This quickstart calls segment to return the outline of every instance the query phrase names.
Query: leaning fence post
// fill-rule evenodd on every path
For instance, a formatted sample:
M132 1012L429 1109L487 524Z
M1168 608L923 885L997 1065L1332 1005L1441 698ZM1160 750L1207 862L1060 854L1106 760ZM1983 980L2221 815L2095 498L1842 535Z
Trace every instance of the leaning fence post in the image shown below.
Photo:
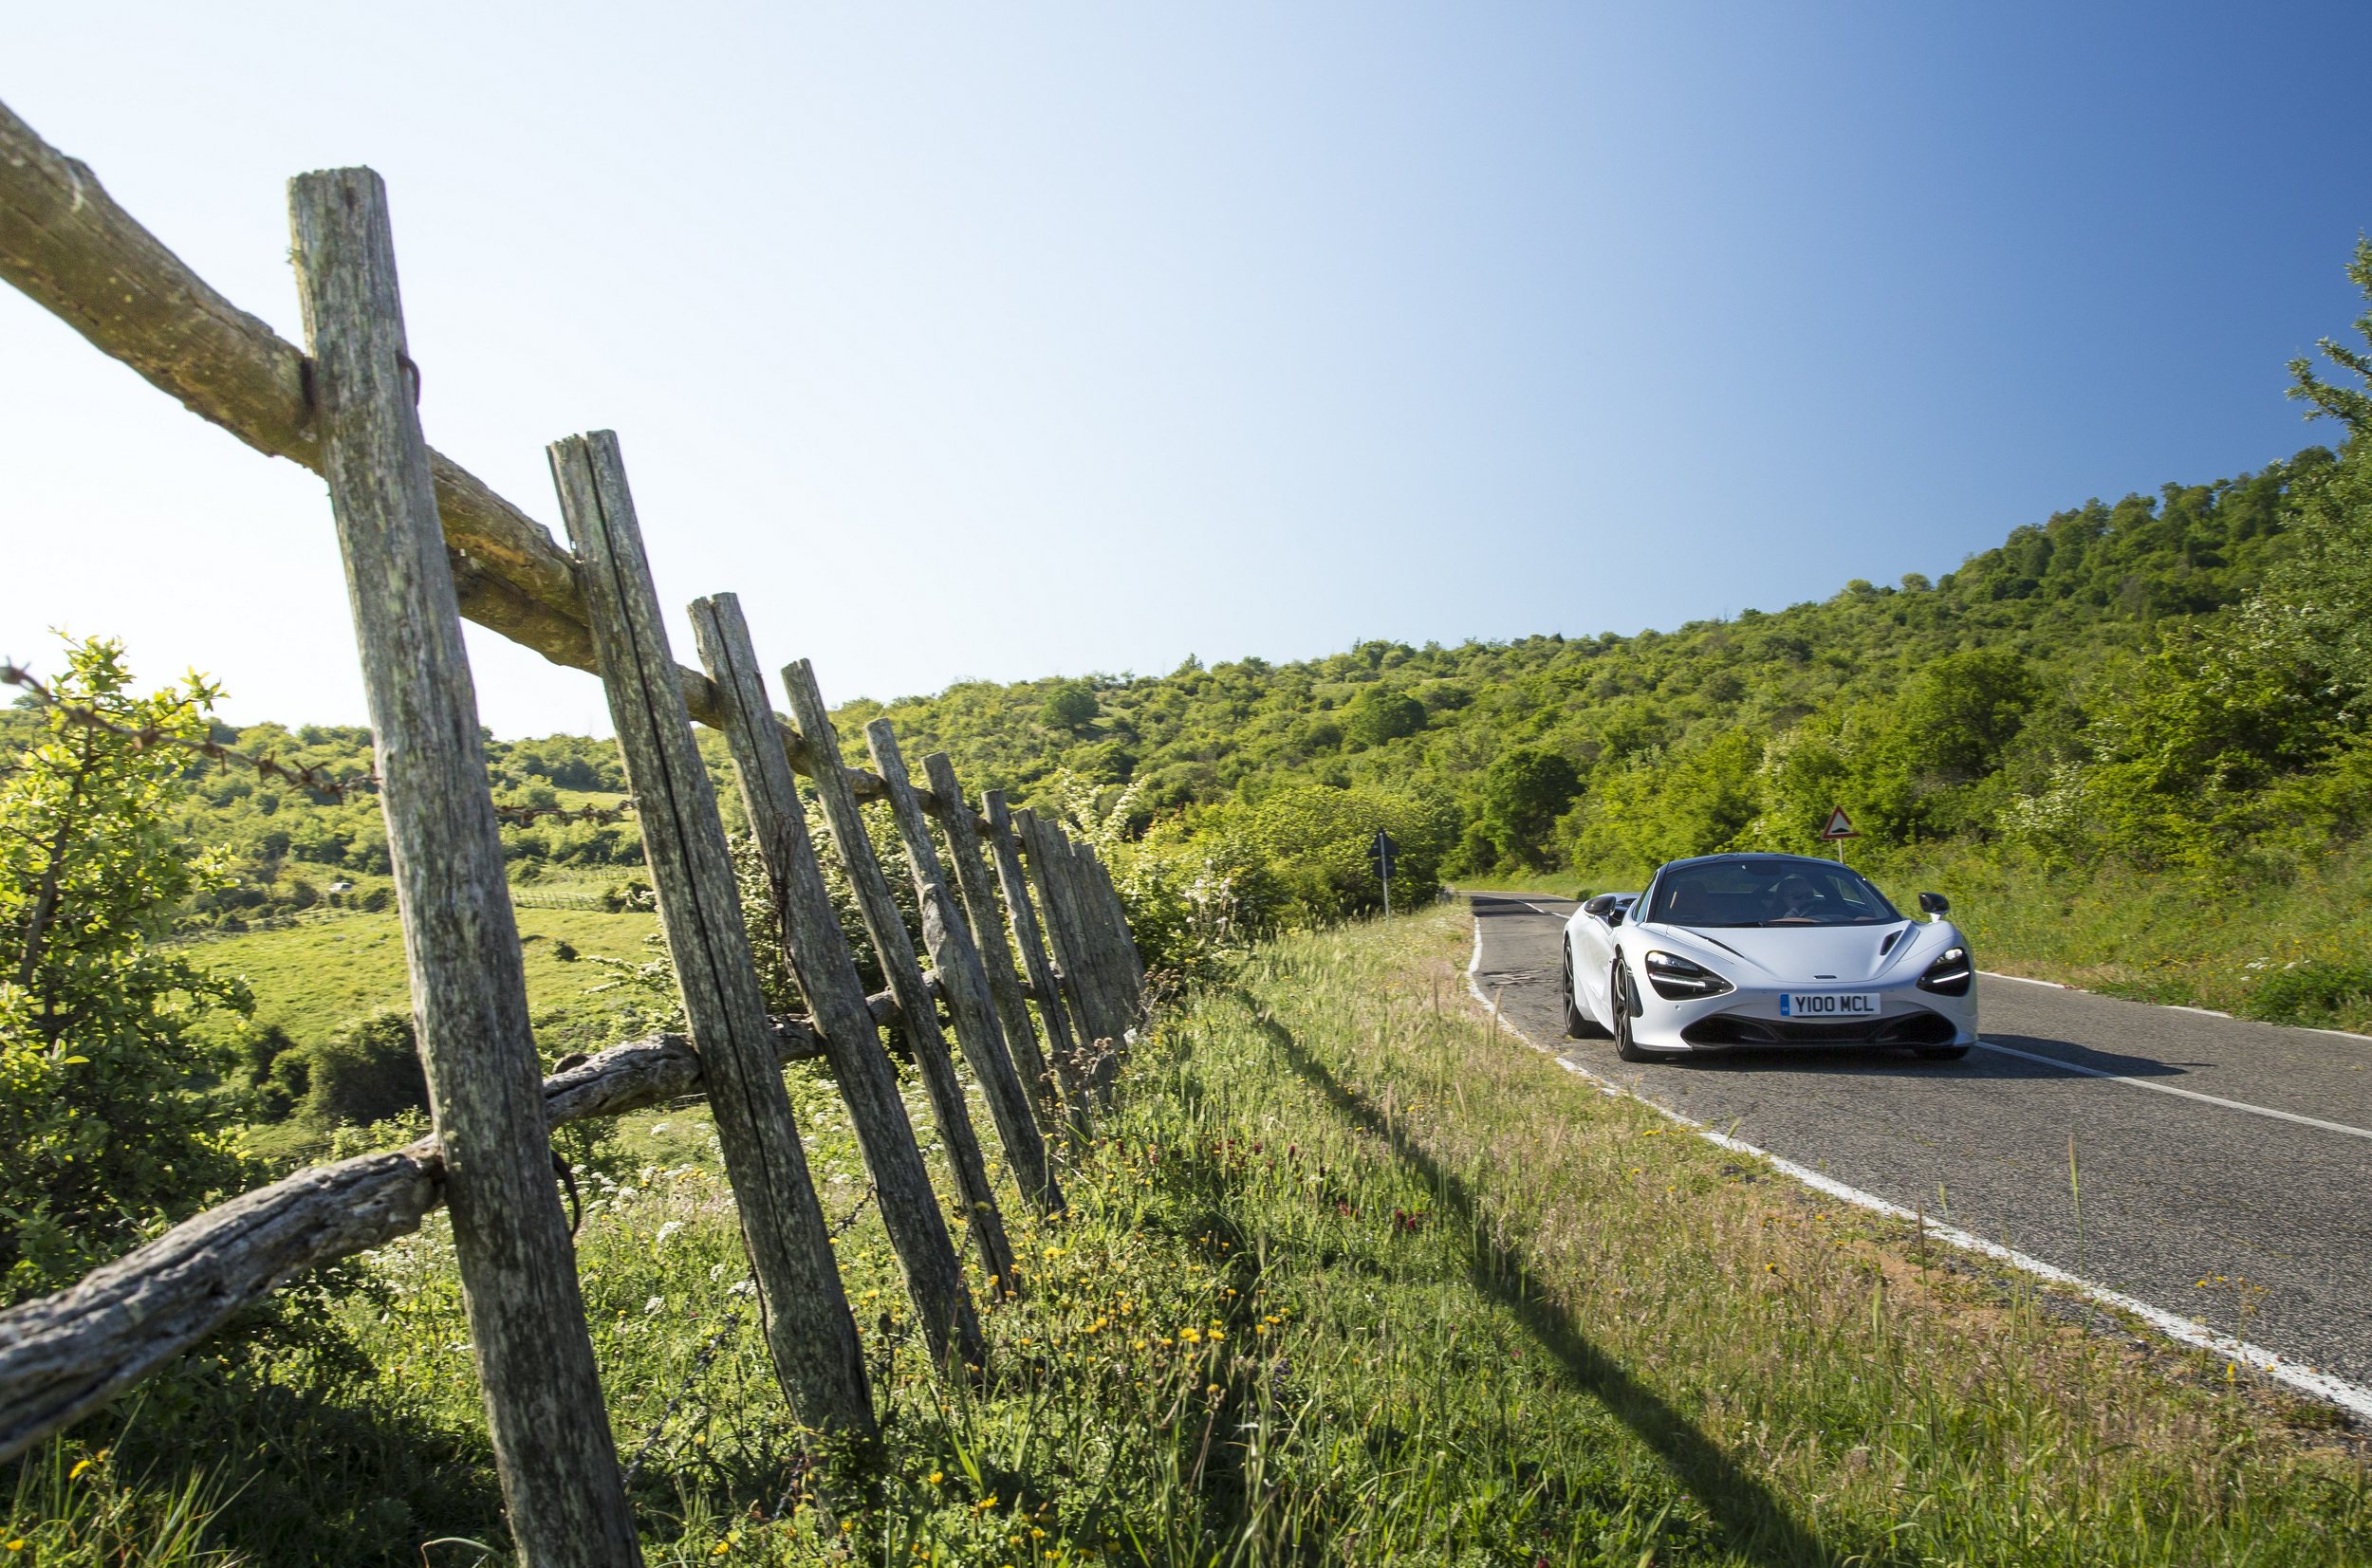
M415 403L418 377L407 352L383 184L369 169L305 174L289 183L292 244L311 359L312 403L357 630L419 1041L443 1161L465 1305L510 1525L523 1562L535 1565L634 1565L641 1559L622 1487L553 1170L520 954L451 573Z
M814 765L812 780L843 867L890 985L917 1069L923 1078L960 1203L964 1205L973 1244L996 1293L1009 1296L1018 1290L1012 1253L965 1099L911 939L867 833L859 803L843 763L838 739L809 663L803 658L784 667L781 675L795 725Z
M798 795L781 726L768 702L746 622L735 595L724 594L693 601L690 615L703 663L714 683L749 821L763 864L784 951L809 1006L860 1143L887 1231L936 1363L980 1364L983 1353L979 1325L953 1244L845 937L838 923Z
M1010 919L1013 937L1025 966L1071 1126L1080 1137L1091 1134L1086 1100L1079 1076L1079 1043L1073 1032L1071 1015L1047 952L1037 914L1017 847L1011 820L1003 792L990 789L981 797L988 839L994 855L997 877Z
M1059 1125L1062 1096L1040 1048L987 858L978 821L970 809L952 809L942 813L941 826L973 935L1014 1063L1025 1079L1045 1127ZM924 772L936 796L961 805L963 793L951 759L945 752L932 752L923 758Z
M1114 997L1126 1005L1132 1024L1137 1017L1136 1000L1138 987L1134 971L1132 948L1126 930L1124 913L1102 860L1090 844L1066 838L1064 847L1069 870L1079 882L1081 895Z
M1052 833L1055 863L1072 890L1089 966L1105 996L1113 1049L1098 1062L1098 1087L1108 1089L1140 1015L1137 996L1117 946L1111 912L1101 895L1092 851L1074 841L1059 828Z
M614 433L599 432L556 442L547 451L565 525L580 562L579 575L609 706L637 808L652 881L756 1281L761 1316L776 1372L798 1416L814 1428L871 1433L876 1428L861 1346L769 1032L764 998L742 920L738 892L712 784L693 736Z
M1108 994L1077 896L1075 884L1058 849L1060 835L1053 825L1026 809L1014 813L1014 825L1019 832L1068 992L1084 1024L1083 1042L1089 1050L1082 1069L1091 1080L1102 1076L1101 1058L1122 1048L1126 1025L1123 1015Z
M1117 950L1123 962L1131 981L1132 994L1141 996L1145 980L1143 963L1128 918L1127 908L1109 865L1102 857L1090 853L1090 862L1109 913Z
M1029 1098L1010 1054L983 965L953 895L889 721L876 718L866 729L869 749L887 794L896 825L903 842L920 907L925 942L954 1023L958 1042L981 1087L1018 1186L1045 1213L1060 1212L1064 1203ZM944 819L952 823L966 814L960 797L949 797Z

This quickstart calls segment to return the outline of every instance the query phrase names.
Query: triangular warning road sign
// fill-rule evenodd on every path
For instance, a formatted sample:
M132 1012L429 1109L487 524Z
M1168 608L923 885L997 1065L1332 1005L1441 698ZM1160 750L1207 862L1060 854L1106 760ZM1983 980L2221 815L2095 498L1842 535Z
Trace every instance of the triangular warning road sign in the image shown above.
M1844 807L1838 806L1833 808L1820 836L1824 839L1838 839L1862 836L1852 827Z

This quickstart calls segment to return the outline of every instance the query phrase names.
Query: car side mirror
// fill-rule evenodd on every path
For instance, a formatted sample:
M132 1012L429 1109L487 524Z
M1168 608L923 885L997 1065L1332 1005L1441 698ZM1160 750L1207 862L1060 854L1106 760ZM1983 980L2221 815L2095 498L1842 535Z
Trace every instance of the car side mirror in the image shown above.
M1918 896L1918 902L1920 912L1933 919L1939 918L1948 913L1950 909L1949 900L1942 895L1931 892L1921 892Z
M1618 900L1615 895L1602 894L1585 900L1581 907L1583 912L1596 917L1603 919L1617 908Z

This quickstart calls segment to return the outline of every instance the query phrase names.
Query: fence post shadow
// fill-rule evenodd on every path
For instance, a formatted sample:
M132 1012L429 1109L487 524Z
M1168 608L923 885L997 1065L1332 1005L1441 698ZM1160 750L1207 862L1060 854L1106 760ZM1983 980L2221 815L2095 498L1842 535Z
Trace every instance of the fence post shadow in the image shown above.
M1573 1383L1597 1399L1660 1459L1712 1514L1731 1547L1755 1564L1778 1568L1839 1560L1763 1482L1746 1471L1708 1436L1584 1333L1515 1248L1488 1241L1488 1226L1469 1184L1408 1140L1405 1132L1340 1080L1247 991L1239 987L1234 994L1290 1066L1347 1120L1382 1140L1433 1188L1458 1221L1466 1245L1470 1276L1477 1288L1506 1307L1561 1364Z

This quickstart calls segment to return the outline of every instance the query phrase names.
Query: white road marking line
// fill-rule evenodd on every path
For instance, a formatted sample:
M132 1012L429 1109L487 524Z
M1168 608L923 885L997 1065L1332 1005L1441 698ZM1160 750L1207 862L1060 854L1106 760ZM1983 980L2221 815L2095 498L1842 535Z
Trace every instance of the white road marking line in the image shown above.
M2011 981L2017 983L2064 990L2076 989L2064 984L2016 975L1980 969L1979 973L1989 978Z
M1975 1253L2061 1285L2100 1303L2129 1314L2176 1341L2215 1354L2260 1373L2291 1389L2337 1406L2364 1420L2372 1420L2372 1389L2323 1373L2271 1351L2078 1276L2031 1256L1927 1217L1713 1129L1537 1044L1490 1002L1480 986L1481 929L1478 920L1468 972L1470 993L1487 1010L1497 1014L1513 1037L1610 1097L1633 1099L1721 1148L1763 1160L1776 1170L1836 1199L1889 1217L1924 1223L1927 1233L1955 1247Z
M2223 1108L2289 1122L2338 1134L2372 1139L2372 1131L2242 1101L2238 1101L2076 1063L2060 1059L2010 1047L1980 1037L1976 1042L1979 1047L2074 1073L2105 1079Z
M1979 973L1986 977L2039 987L2074 991L2084 994L2083 988L2049 981L1980 969ZM2306 1025L2288 1025L2267 1024L2273 1027L2296 1027L2306 1031L2363 1042L2372 1042L2372 1034ZM2172 1008L2241 1022L2264 1022L2236 1019L2234 1015L2225 1011L2194 1007L2181 1005L2163 1005ZM2136 1005L2151 1005L2144 1002Z

